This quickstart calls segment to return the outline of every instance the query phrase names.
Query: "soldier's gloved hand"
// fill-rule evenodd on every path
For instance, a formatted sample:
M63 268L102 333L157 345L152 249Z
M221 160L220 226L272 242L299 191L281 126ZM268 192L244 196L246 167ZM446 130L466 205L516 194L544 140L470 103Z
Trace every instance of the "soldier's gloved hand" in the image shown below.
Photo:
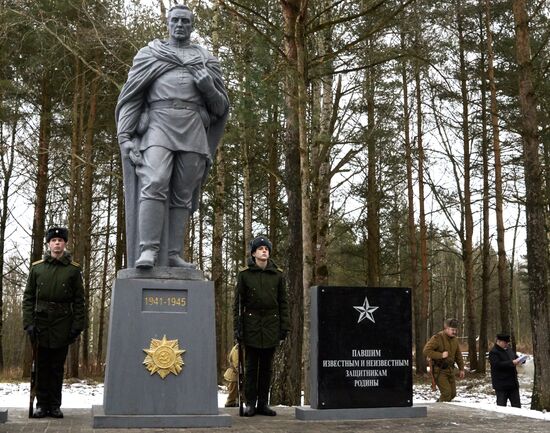
M31 324L32 325L27 325L24 329L29 337L33 344L38 335L40 331L39 330L37 327Z
M81 332L81 330L73 329L72 328L69 334L69 344L70 344L74 343L79 336Z

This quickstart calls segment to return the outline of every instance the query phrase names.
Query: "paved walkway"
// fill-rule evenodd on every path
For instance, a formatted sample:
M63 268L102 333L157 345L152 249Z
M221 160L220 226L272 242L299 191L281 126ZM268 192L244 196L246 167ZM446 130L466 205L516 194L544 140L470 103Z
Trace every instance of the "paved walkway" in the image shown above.
M49 433L170 433L183 432L192 433L304 433L363 432L367 433L389 432L394 433L445 432L478 433L489 430L501 433L548 433L550 429L550 422L528 418L440 403L441 404L425 404L428 408L428 416L424 418L353 421L303 421L295 420L295 408L276 408L279 416L273 417L256 416L252 418L240 418L236 409L225 409L232 417L232 428L213 429L91 429L91 409L64 409L65 418L61 420L48 418L44 419L27 419L27 410L20 408L10 408L8 414L8 422L0 425L0 433L28 433L32 432Z

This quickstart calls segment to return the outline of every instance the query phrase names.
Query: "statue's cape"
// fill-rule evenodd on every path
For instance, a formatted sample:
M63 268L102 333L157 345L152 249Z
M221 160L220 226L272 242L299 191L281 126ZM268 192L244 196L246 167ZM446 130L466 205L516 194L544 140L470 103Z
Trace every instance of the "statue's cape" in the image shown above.
M179 58L166 41L156 40L152 41L138 52L135 57L126 82L121 90L115 110L115 118L118 134L127 133L134 139L140 140L137 131L141 115L147 108L146 91L153 82L163 74L173 68L200 65L206 69L213 79L216 89L228 99L227 93L222 79L222 75L218 60L202 47L197 45L190 45L198 53L190 61L186 62ZM139 180L127 154L122 151L122 160L125 190L126 229L127 241L127 267L134 267L135 261L139 255L138 220L139 200ZM220 117L210 113L210 124L206 132L210 153L213 160L228 117L228 110ZM200 193L200 186L193 193L192 213L198 208ZM207 179L210 163L204 175L203 182ZM163 249L164 239L161 243L161 250Z

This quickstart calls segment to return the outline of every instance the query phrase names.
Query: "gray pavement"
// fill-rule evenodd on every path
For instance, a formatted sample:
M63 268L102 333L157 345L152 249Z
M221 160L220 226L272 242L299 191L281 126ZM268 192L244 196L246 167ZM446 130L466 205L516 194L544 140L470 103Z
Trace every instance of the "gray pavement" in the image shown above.
M240 418L236 409L222 409L232 415L232 428L203 429L91 429L91 409L64 409L65 418L60 420L48 418L44 419L28 420L26 408L9 408L7 424L0 424L0 433L38 432L43 433L138 433L160 432L173 433L179 432L196 433L230 433L234 432L245 433L301 433L366 432L370 433L385 432L404 433L439 432L481 433L488 430L500 433L549 433L550 423L546 421L440 403L425 404L428 409L428 416L424 418L353 421L303 421L295 420L295 408L277 408L278 415L274 417L256 416L252 418Z

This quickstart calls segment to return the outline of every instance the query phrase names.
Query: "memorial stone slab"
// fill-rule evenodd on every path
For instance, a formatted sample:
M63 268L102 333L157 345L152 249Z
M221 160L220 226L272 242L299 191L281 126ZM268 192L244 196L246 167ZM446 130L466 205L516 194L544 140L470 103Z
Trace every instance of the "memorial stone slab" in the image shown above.
M311 289L311 316L310 337L311 385L310 408L296 408L297 419L351 419L426 416L425 408L398 410L412 407L412 345L411 290L407 288L379 287L316 286ZM389 410L374 411L373 408L396 408ZM362 412L349 409L370 409Z

